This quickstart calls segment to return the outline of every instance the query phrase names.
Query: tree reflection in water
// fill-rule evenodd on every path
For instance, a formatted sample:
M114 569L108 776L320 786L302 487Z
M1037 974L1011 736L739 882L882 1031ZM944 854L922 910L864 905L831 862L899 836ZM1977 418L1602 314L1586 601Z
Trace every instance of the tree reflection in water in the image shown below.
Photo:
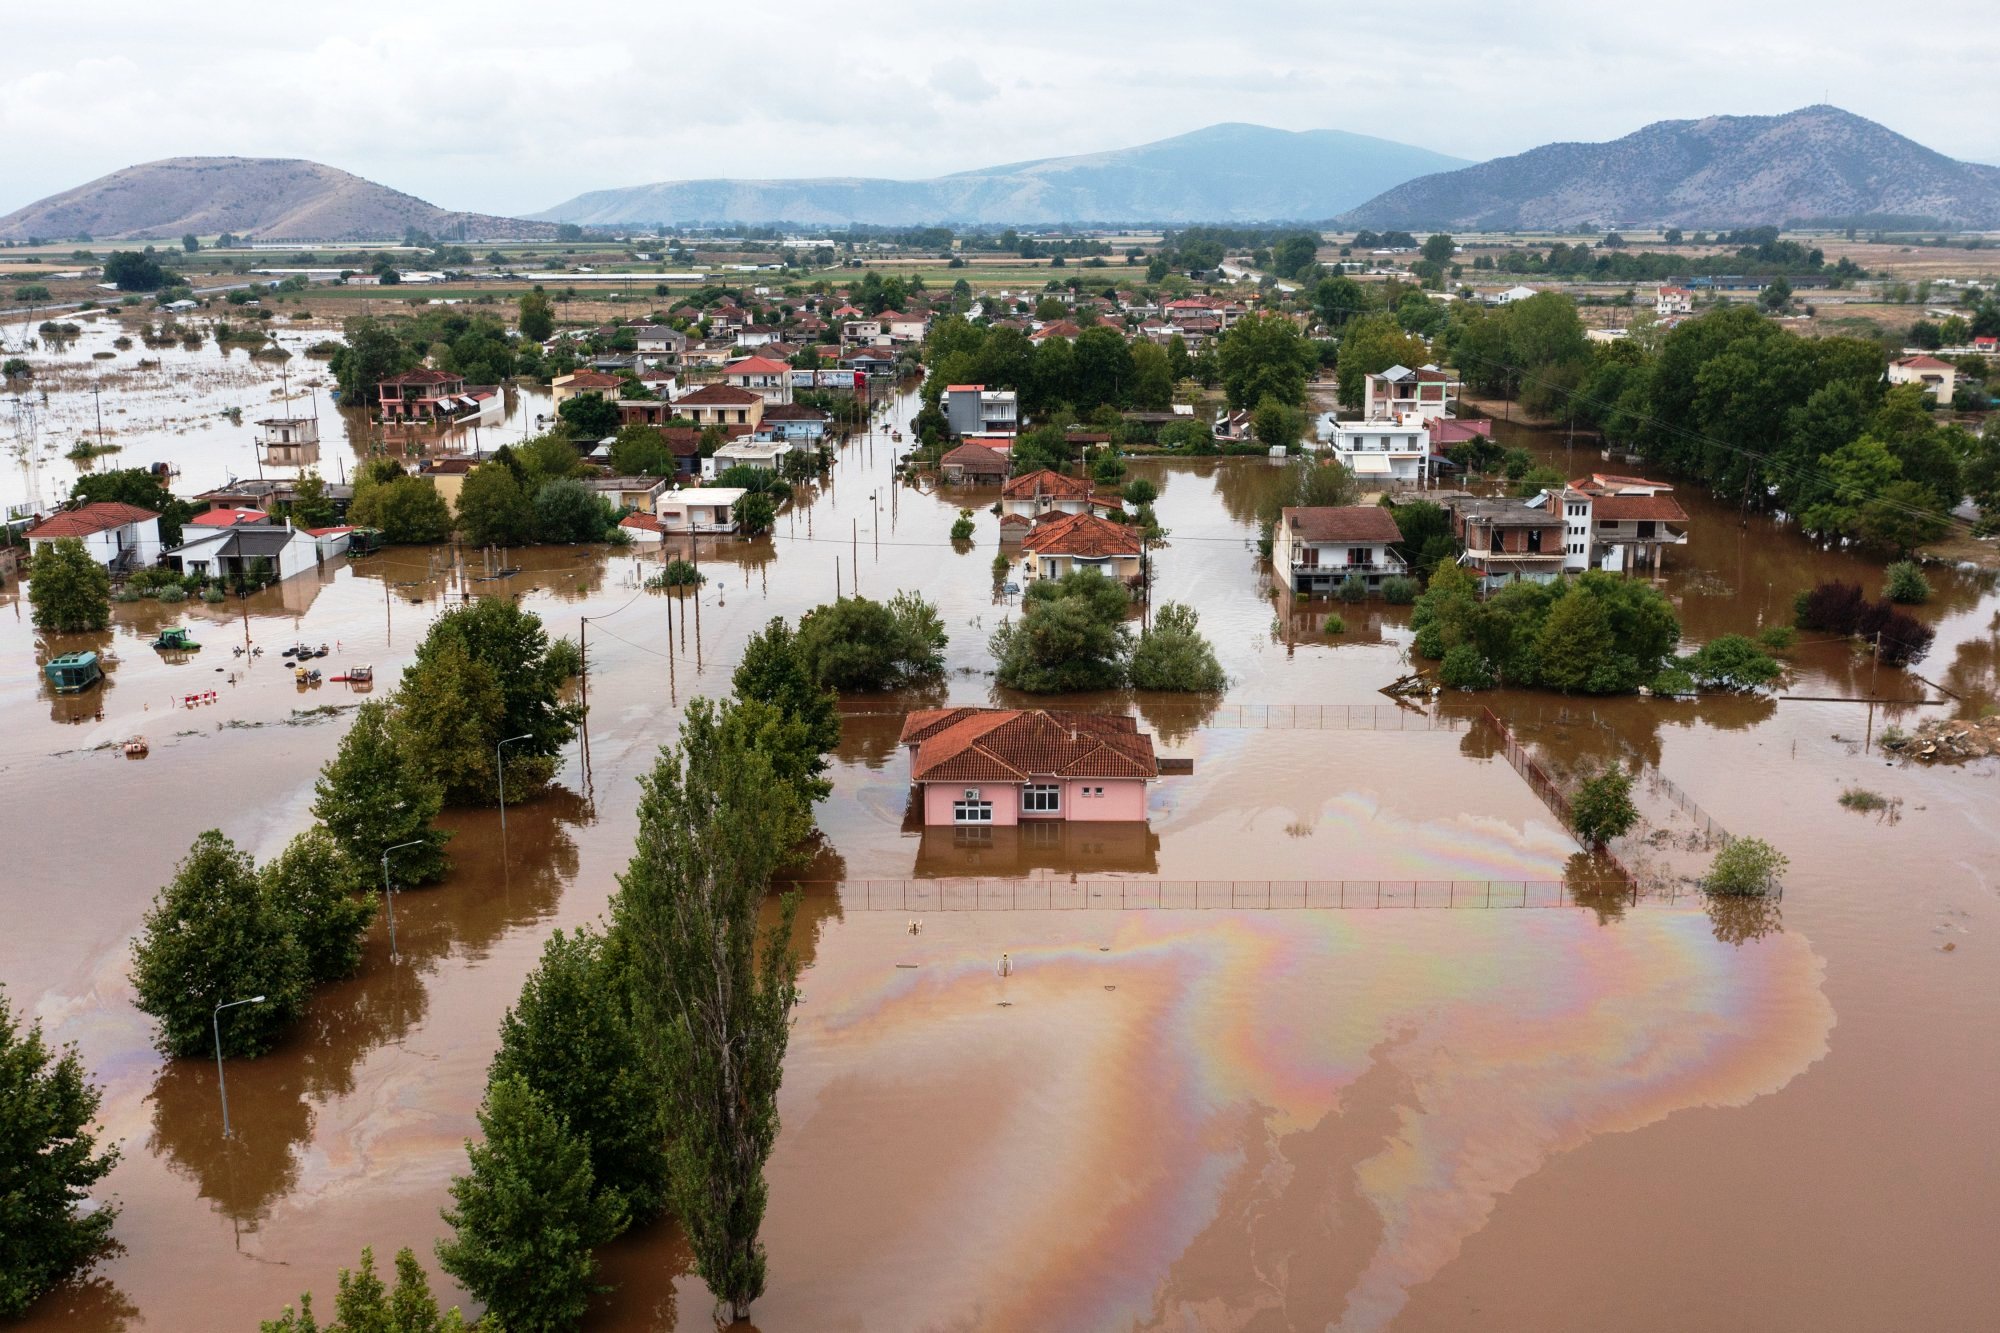
M1704 894L1715 940L1737 946L1783 930L1780 902L1775 894L1753 895Z
M48 1292L30 1308L37 1328L59 1333L121 1333L140 1315L137 1308L115 1284L103 1277L84 1276L74 1278ZM115 1244L102 1258L111 1258L123 1252L123 1247Z
M1564 883L1568 898L1578 906L1594 911L1601 926L1623 919L1633 900L1634 890L1629 880L1602 856L1587 852L1576 852L1569 857L1564 866Z

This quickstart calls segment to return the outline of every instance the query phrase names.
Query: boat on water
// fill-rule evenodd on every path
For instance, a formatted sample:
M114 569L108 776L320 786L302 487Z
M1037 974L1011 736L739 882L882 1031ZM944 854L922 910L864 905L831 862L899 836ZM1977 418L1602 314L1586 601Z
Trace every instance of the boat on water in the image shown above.
M97 683L103 676L97 653L90 651L82 651L61 655L49 661L44 668L45 677L56 693L73 693L82 691Z

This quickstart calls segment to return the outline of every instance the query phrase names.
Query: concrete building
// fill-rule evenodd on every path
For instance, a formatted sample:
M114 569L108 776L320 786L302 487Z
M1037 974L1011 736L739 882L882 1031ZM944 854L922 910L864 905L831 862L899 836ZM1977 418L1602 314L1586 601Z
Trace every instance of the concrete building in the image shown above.
M1407 563L1392 548L1403 539L1393 516L1385 506L1373 505L1283 508L1273 534L1272 565L1279 579L1295 594L1330 594L1349 577L1358 577L1371 592L1379 589L1383 578L1408 575Z

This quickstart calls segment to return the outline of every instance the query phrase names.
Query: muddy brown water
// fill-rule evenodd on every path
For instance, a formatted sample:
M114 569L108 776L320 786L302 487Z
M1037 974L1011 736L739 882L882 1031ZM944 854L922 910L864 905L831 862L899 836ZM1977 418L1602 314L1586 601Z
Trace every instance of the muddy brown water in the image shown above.
M1688 704L1501 694L1486 699L1556 766L1638 754L1733 831L1767 837L1792 857L1783 903L1749 914L1682 902L1522 910L905 911L819 886L807 889L798 942L808 964L770 1171L770 1290L755 1308L759 1328L1786 1328L1981 1327L1991 1320L1990 1246L2000 1224L2000 1058L1995 765L1939 770L1887 763L1870 742L1881 730L2000 697L1999 596L1951 573L1923 614L1940 632L1923 674L1966 698L1945 708L1737 699ZM721 693L746 634L846 590L918 589L939 604L952 636L949 681L923 700L993 701L985 637L1008 610L990 590L996 523L977 493L978 537L960 550L945 535L961 501L893 484L894 443L880 433L845 445L832 476L760 541L703 542L699 598L642 592L652 557L567 547L514 552L520 574L491 581L448 551L390 550L221 607L120 605L107 634L40 641L12 589L0 611L0 798L9 838L0 978L103 1083L124 1252L25 1321L32 1330L249 1328L310 1287L324 1302L364 1245L430 1254L502 1017L550 930L599 919L634 839L636 787L691 695ZM1324 635L1325 606L1286 614L1262 593L1253 510L1275 473L1259 459L1136 464L1161 486L1158 595L1195 605L1233 680L1224 704L1126 697L1195 774L1157 784L1148 829L970 840L910 829L894 712L916 699L851 700L812 881L1427 881L1471 884L1563 880L1577 850L1481 731L1323 724L1329 704L1372 718L1408 652L1407 610L1340 607L1347 633ZM294 687L280 649L327 642L322 668L369 662L386 690L437 612L463 595L516 595L571 637L589 615L590 764L573 748L552 795L508 810L452 813L452 876L396 898L400 962L378 923L357 977L321 991L296 1034L268 1057L228 1066L233 1139L222 1140L213 1064L159 1060L125 974L138 918L195 832L214 826L266 857L308 821L312 782L359 697L343 686ZM1696 531L1665 576L1692 639L1786 620L1792 591L1829 574L1879 580L1878 567L1687 496ZM659 1224L611 1245L593 1330L708 1327L712 1307L673 1225ZM1794 694L1941 698L1837 643L1798 650ZM77 646L108 655L106 687L76 699L46 693L38 663ZM188 624L205 646L171 660L145 646L163 624ZM1892 813L1853 814L1836 802L1854 784L1899 800ZM108 747L139 733L153 748L137 761ZM1267 705L1321 709L1313 725Z

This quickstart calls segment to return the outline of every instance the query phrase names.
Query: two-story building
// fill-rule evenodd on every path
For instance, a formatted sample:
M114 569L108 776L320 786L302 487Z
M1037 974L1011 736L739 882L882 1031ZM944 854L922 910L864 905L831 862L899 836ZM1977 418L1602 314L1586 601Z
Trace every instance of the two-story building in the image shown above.
M1921 385L1925 394L1940 404L1949 405L1955 395L1957 368L1950 362L1925 353L1899 359L1890 363L1887 373L1887 380L1891 385L1912 384Z
M1115 579L1134 590L1143 585L1144 575L1143 542L1134 529L1087 512L1050 517L1034 525L1021 539L1020 568L1024 581L1061 577L1074 571L1090 569Z
M722 384L711 384L685 394L674 402L675 413L699 426L716 425L745 425L755 428L763 421L765 401L758 392Z
M980 384L947 385L942 404L950 429L959 436L998 434L1011 435L1017 433L1019 424L1018 394L1012 390L991 390Z
M1319 438L1363 487L1410 487L1424 484L1430 473L1431 440L1427 421L1413 413L1402 417L1347 421L1338 420L1330 414L1320 420Z
M1457 562L1475 575L1488 590L1516 581L1550 582L1560 577L1566 564L1564 517L1528 500L1508 498L1460 497L1449 501L1447 508L1453 534L1465 548Z
M1152 739L1130 715L961 707L914 711L906 716L899 743L907 750L925 826L1010 826L1037 820L1136 822L1147 819L1147 786L1160 775Z
M644 365L669 367L678 365L689 341L686 334L667 325L647 325L630 326L636 338L636 355Z
M1369 591L1378 590L1384 578L1407 575L1407 564L1393 548L1403 539L1390 509L1380 505L1284 507L1273 531L1272 564L1277 575L1294 594L1330 594L1349 577L1359 578Z
M67 538L79 539L90 556L98 563L116 572L151 566L159 561L164 550L159 528L159 513L121 502L101 501L51 514L27 529L25 534L31 553L48 543Z
M1366 420L1405 420L1412 416L1428 421L1450 415L1460 384L1456 376L1431 364L1414 369L1397 365L1365 377L1363 416Z
M466 407L459 401L465 395L466 383L463 376L437 369L419 368L401 373L377 384L380 415L389 422L432 422L458 415Z
M1069 476L1046 469L1037 470L1006 480L1002 487L1000 529L1003 540L1015 540L1038 522L1051 517L1119 508L1119 502L1113 497L1096 497L1090 479Z
M1661 285L1656 288L1655 313L1661 317L1693 314L1695 292L1688 288L1670 285Z
M792 400L791 368L789 364L766 357L750 357L728 363L723 367L722 382L727 386L755 393L768 405L789 404Z
M694 487L664 492L655 503L654 516L662 532L670 534L728 534L738 530L733 508L748 492L740 487Z
M581 370L555 377L551 382L551 394L553 405L558 408L564 403L580 396L591 395L614 399L625 382L624 377L614 373L590 370Z
M1646 479L1599 473L1571 481L1560 490L1544 491L1528 503L1563 516L1565 571L1596 569L1629 572L1650 563L1655 573L1662 567L1665 547L1686 544L1688 518L1671 493L1671 485Z

